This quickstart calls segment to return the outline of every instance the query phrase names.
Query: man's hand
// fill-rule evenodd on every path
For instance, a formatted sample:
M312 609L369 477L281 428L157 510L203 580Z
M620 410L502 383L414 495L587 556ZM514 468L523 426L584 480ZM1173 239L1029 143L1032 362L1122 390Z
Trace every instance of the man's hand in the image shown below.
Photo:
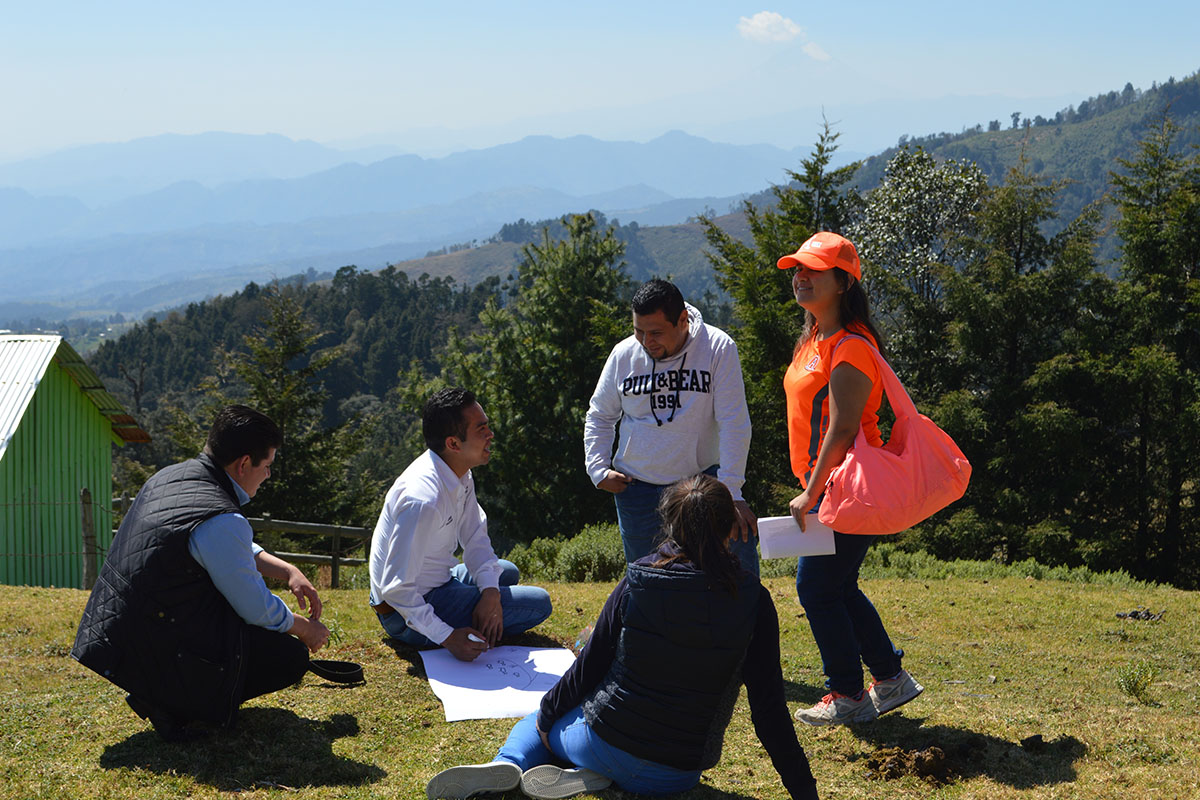
M296 598L300 609L309 611L309 618L314 622L319 621L322 610L322 604L316 589L302 572L298 568L292 567L288 577L287 585L289 589Z
M480 632L472 628L465 627L456 629L440 645L451 652L458 660L468 662L473 661L488 648ZM475 641L470 638L473 634L480 641Z
M315 653L327 643L330 633L326 626L315 620L306 618L293 613L293 625L290 632L306 645L311 653Z
M322 604L317 592L311 583L297 567L263 550L254 555L256 568L263 576L283 581L296 598L301 610L308 610L310 619L317 622L321 615Z
M811 495L807 489L790 501L789 506L790 512L803 532L806 528L805 522L808 511L816 505L820 497Z
M489 588L483 590L473 612L472 620L474 625L483 636L489 646L496 646L502 637L504 628L503 611L499 589Z
M616 494L623 492L629 485L633 479L622 473L609 469L605 478L597 484L597 488Z
M750 542L750 534L758 535L757 518L746 501L734 501L737 528L743 541Z

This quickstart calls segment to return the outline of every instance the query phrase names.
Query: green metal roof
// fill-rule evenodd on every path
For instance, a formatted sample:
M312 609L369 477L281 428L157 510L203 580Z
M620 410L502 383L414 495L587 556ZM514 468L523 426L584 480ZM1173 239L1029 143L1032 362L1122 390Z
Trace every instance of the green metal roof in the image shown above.
M55 360L95 405L103 416L111 420L113 433L122 442L149 442L150 437L105 388L100 379L63 337L55 335L38 335L0 334L0 456L2 456L51 361Z

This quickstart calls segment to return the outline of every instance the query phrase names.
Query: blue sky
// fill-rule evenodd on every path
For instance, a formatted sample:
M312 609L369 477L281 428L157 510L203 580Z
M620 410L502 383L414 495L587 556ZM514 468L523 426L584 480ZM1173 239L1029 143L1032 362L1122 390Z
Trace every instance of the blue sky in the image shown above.
M900 134L952 130L1012 113L1043 114L1131 82L1138 88L1200 70L1200 2L1151 0L1135 4L1108 2L846 2L831 12L827 4L708 2L405 2L207 1L203 3L141 2L5 2L0 17L0 161L78 144L213 130L280 134L346 146L389 143L427 154L512 140L532 133L646 140L674 128L724 141L806 147L814 140L822 109L844 132L843 146L866 149L887 146Z

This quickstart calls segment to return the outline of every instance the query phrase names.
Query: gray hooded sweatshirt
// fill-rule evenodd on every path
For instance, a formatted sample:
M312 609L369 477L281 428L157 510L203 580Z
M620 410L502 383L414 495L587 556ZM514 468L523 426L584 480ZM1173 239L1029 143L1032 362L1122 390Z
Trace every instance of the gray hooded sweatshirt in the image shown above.
M731 337L719 329L704 323L699 310L688 304L689 335L680 351L662 360L654 360L632 335L618 343L611 352L598 381L587 412L584 431L585 465L593 484L599 484L610 468L647 483L663 485L698 473L719 463L718 479L741 501L751 430L737 348ZM620 439L614 456L612 449L619 421Z

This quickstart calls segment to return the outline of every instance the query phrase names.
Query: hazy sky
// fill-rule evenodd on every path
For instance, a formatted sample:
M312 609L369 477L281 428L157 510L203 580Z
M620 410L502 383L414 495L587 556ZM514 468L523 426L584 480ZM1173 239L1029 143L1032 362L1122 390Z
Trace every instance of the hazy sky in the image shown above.
M820 108L850 120L866 119L853 109L881 103L898 109L948 96L971 99L1006 121L1009 111L1051 114L1066 104L1131 83L1138 88L1200 70L1200 4L1194 0L1126 2L880 2L808 3L670 2L610 0L602 3L542 2L322 2L263 0L176 2L20 2L0 0L0 161L78 144L212 130L264 133L343 144L393 143L425 151L499 143L532 133L646 140L674 128L725 141L762 141L789 147L812 143ZM897 132L879 131L887 144ZM975 114L961 124L987 121Z

